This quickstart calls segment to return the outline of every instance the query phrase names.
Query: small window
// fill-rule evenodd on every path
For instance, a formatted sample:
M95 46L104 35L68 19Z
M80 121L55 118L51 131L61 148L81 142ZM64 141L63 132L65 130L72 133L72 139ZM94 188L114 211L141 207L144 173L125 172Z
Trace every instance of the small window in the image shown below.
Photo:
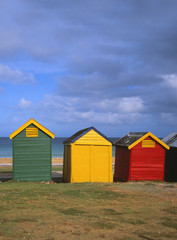
M26 137L38 137L38 128L26 128Z
M155 141L153 140L143 140L142 143L142 147L150 148L154 148L155 146Z

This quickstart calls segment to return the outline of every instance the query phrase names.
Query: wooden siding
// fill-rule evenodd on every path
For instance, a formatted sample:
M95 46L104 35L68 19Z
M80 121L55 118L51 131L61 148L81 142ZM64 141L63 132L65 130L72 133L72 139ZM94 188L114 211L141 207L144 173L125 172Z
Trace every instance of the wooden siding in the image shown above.
M90 153L91 151L91 182L111 182L113 181L112 164L112 157L109 156L112 156L112 147L108 146L91 146ZM111 162L111 166L110 164Z
M130 173L129 180L164 180L164 172L165 154L165 150L159 143L155 142L155 148L142 148L142 142L141 142L131 149L130 162ZM148 136L147 140L151 140L150 136L149 138Z
M177 148L175 147L170 147L170 150L168 151L166 151L165 158L165 175L164 177L165 181L173 182L177 182Z
M38 131L39 136L37 137L29 137L31 138L26 137L26 129L25 129L13 138L13 178L16 180L39 181L50 181L51 179L51 138L42 131L39 128L39 133ZM29 127L35 127L32 123Z
M64 148L64 154L63 169L63 178L64 182L70 182L71 180L71 145L65 145Z
M68 145L65 145L64 166L64 175L63 177L65 182L111 182L113 181L112 164L112 146L113 145L109 146L87 145L83 144L84 145L72 144L71 145L70 151ZM70 165L67 169L66 165ZM71 165L69 164L70 160L71 161Z
M112 144L107 140L99 134L92 129L93 130L91 130L87 133L81 137L77 140L76 139L75 144L79 144L84 145L82 144L90 145L94 144L95 145L106 145L111 146Z
M91 169L90 158L90 146L88 145L72 145L72 167L71 182L89 182L91 181L90 176Z
M129 173L130 157L130 150L127 149L129 148L117 147L116 146L115 163L115 171L114 177L116 181L128 181L129 179Z

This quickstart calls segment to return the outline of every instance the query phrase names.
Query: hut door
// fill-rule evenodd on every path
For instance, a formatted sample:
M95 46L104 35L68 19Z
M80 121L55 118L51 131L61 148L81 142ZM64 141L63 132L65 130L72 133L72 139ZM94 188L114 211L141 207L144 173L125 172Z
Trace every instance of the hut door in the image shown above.
M109 151L107 146L91 146L91 181L94 182L105 182L109 181Z
M74 148L73 153L74 157L73 168L73 181L78 182L90 182L90 146L86 145L75 145Z

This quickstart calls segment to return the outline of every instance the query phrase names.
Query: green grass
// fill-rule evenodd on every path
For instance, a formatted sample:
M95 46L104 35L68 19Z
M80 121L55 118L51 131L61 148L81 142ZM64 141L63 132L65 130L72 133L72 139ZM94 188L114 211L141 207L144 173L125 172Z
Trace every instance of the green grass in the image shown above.
M177 221L175 221L175 220L171 218L167 218L165 217L162 223L162 225L166 226L167 227L172 228L177 230Z
M67 209L61 210L62 213L66 215L70 215L75 216L82 215L86 212L76 208L69 208Z
M75 239L90 240L94 239L133 240L154 240L177 239L177 184L171 183L169 188L167 183L160 182L150 183L144 182L114 183L110 184L98 183L47 184L9 181L9 182L0 183L0 240L35 239L53 240L64 239L69 240Z
M63 171L63 166L52 166L52 171Z
M10 166L6 167L0 167L0 173L4 173L2 172L7 173L11 173L12 171L12 167L8 167Z

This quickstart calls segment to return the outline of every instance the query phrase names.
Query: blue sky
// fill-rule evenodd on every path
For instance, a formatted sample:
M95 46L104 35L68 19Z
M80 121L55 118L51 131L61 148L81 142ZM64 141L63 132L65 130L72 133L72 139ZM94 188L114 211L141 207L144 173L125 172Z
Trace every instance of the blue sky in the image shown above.
M131 131L150 131L159 137L163 137L173 131L177 131L177 13L177 0L171 0L84 0L70 0L66 1L56 0L0 0L0 7L0 136L7 136L31 118L38 121L58 136L70 136L78 130L91 126L95 127L109 137L120 137Z

